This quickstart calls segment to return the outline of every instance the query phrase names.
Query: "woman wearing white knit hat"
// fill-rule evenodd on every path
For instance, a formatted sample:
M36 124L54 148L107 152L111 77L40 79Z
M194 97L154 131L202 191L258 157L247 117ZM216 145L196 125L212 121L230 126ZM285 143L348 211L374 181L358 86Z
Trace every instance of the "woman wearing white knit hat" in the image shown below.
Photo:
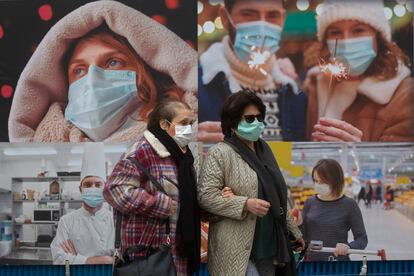
M325 63L334 59L344 63L347 68L348 78L337 79L321 72L320 66L310 69L303 86L308 96L307 132L308 138L317 141L410 141L414 140L413 129L413 80L410 76L409 59L396 44L392 42L390 26L384 14L384 7L383 2L378 0L366 1L332 1L328 0L323 5L322 13L317 17L318 31L318 39L321 45L319 56Z

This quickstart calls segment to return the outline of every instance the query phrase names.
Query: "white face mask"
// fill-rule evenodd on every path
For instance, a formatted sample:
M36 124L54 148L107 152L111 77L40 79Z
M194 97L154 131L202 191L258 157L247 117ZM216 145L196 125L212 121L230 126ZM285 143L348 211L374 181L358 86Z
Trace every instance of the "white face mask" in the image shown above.
M192 126L190 125L176 125L175 128L175 135L173 138L176 142L181 148L185 148L191 141L193 137Z
M330 195L331 191L330 186L328 184L318 183L315 182L315 189L318 195L322 196L326 196Z

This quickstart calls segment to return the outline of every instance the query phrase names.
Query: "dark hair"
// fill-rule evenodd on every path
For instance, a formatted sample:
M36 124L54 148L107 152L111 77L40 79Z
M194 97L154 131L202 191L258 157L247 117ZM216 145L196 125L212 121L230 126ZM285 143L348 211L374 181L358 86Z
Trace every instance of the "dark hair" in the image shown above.
M221 125L223 134L227 137L230 137L232 132L231 129L233 128L237 128L237 126L242 119L243 112L248 106L253 105L257 107L259 111L264 117L266 112L266 108L261 99L253 92L249 90L240 90L242 91L233 94L226 99L223 104L221 112Z
M230 13L234 5L238 2L243 1L247 1L245 0L224 0L224 5L228 12ZM284 1L280 0L280 2L281 2L283 6L284 5ZM255 0L248 0L253 2Z
M317 172L319 177L324 183L329 185L331 189L332 194L338 197L342 194L344 186L344 174L341 166L336 160L332 159L320 159L314 167L312 171L312 178L315 183L315 172Z
M186 109L191 110L191 107L186 103L180 101L174 100L166 100L157 104L153 110L150 113L148 117L148 121L147 126L148 129L153 128L158 128L159 126L160 120L164 119L169 121L170 122L173 120L176 115L177 108L178 109L182 108Z

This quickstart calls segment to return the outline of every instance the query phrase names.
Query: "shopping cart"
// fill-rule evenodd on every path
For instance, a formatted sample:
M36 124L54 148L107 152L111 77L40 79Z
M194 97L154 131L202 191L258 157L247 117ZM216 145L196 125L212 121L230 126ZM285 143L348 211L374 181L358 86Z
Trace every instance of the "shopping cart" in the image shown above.
M328 261L334 261L335 259L333 254L336 248L324 247L322 241L316 241L314 240L308 243L304 251L301 253L296 267L299 268L300 264L305 260L308 252L317 252L332 253ZM378 251L372 250L363 250L349 249L347 254L353 255L351 254L363 255L363 262L360 271L359 276L366 276L368 272L367 260L366 256L371 255L380 257L382 261L386 261L386 254L384 249L376 250Z
M348 252L349 255L353 255L353 254L366 256L370 255L372 256L376 256L380 257L382 261L386 261L386 253L384 249L374 250L365 250L349 249ZM310 252L318 252L329 253L333 253L335 252L335 248L325 247L323 247L323 242L321 241L312 241L309 243L308 250ZM332 260L336 260L333 258L329 259Z

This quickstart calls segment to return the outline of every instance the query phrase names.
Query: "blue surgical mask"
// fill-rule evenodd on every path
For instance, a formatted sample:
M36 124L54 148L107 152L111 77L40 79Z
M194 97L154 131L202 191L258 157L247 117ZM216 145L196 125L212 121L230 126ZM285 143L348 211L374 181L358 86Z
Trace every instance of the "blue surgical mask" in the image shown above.
M356 38L340 40L337 41L336 52L335 58L341 61L345 61L349 68L349 76L358 76L364 73L368 68L377 55L373 47L373 37L359 37L361 38ZM335 55L335 48L336 40L327 40L327 45L332 57Z
M136 74L134 71L118 70L105 70L95 66L91 65L86 75L69 86L68 99L68 104L65 111L65 119L71 122L78 128L84 132L88 137L94 141L102 141L124 124L129 114L138 109L138 102L136 80Z
M95 208L102 204L104 200L103 195L103 189L101 188L92 187L90 188L83 188L82 191L82 199L86 205L87 205L92 208Z
M244 120L242 120L239 124L237 129L237 133L240 137L249 141L257 141L262 133L265 127L263 122L259 122L256 118L252 123L249 123Z
M251 52L260 48L261 52L268 51L270 56L274 54L279 49L279 45L281 38L281 27L275 24L272 24L265 21L256 21L248 22L244 23L234 24L230 15L226 10L227 15L229 22L233 25L236 30L236 35L233 47L236 55L243 61L247 63L250 60Z

